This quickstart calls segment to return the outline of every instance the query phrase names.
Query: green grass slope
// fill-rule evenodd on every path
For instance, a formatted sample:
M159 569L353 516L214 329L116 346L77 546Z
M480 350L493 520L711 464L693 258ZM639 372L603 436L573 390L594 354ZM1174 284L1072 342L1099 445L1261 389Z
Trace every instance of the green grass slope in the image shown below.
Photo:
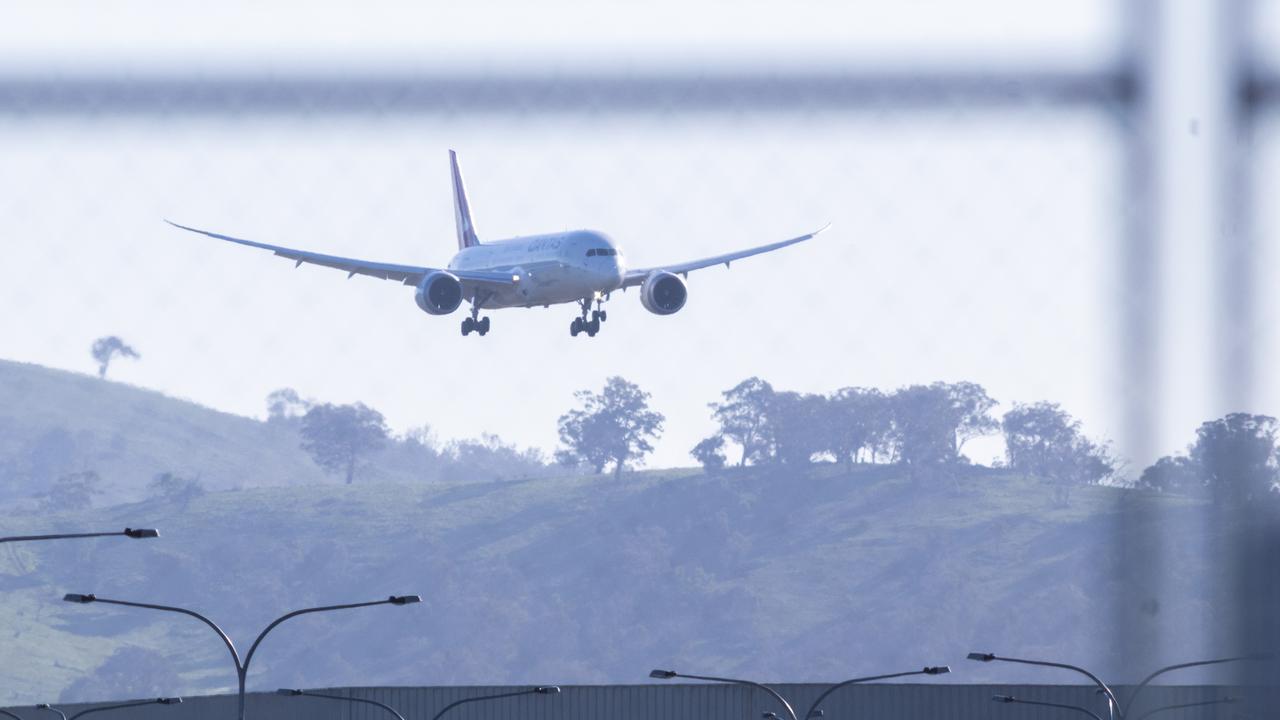
M158 525L165 535L154 541L113 540L0 547L0 705L75 698L79 687L123 647L147 652L128 667L133 678L172 677L167 692L188 694L230 688L234 680L225 652L207 629L184 616L58 602L64 591L195 607L223 623L243 648L274 616L295 608L419 592L425 603L403 608L381 607L297 619L281 626L263 646L251 672L251 687L350 685L633 682L660 666L768 679L812 681L945 662L957 667L956 681L995 679L992 669L961 661L967 651L986 648L1089 661L1105 672L1128 672L1100 653L1113 607L1105 603L1121 573L1114 551L1140 529L1118 521L1123 490L1099 487L1081 488L1067 507L1055 507L1038 481L984 470L938 486L912 484L891 468L824 468L799 473L746 469L710 476L688 471L656 471L613 478L567 477L496 483L308 485L210 493L184 508L160 500L45 518L0 516L0 535L54 528ZM1184 556L1162 614L1194 623L1208 601L1194 551L1169 547ZM1164 523L1191 522L1198 508L1178 498L1129 495L1127 499L1159 510ZM112 689L122 698L150 690L121 683Z
M45 491L50 480L69 471L96 470L104 480L104 502L137 499L148 481L157 473L172 472L200 479L210 489L317 482L323 479L321 472L299 448L295 435L256 420L224 413L151 391L82 374L0 360L0 498L12 499Z

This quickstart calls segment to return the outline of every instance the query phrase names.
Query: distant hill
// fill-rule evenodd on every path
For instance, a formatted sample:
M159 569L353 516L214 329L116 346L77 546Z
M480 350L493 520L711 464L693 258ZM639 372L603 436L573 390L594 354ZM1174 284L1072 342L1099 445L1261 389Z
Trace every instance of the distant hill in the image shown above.
M893 468L824 466L796 475L747 468L713 476L687 471L657 471L612 478L572 477L497 483L277 487L212 493L182 506L154 500L76 515L0 517L2 532L157 524L165 536L149 541L112 540L3 547L0 558L0 704L229 689L233 681L225 651L206 628L184 616L58 602L65 591L188 606L209 613L244 646L273 616L298 607L420 592L424 605L359 610L292 621L266 641L252 671L251 687L637 681L653 666L785 680L813 680L950 662L958 682L1011 677L1015 670L963 663L965 651L988 648L1087 660L1109 673L1131 674L1098 653L1107 635L1118 570L1114 550L1134 528L1116 522L1121 489L1094 486L1078 490L1067 508L1053 507L1039 482L983 469L937 487L904 481ZM1207 601L1198 554L1176 545L1178 582L1160 612L1194 625ZM1179 498L1129 495L1163 509L1162 521L1191 520L1195 507ZM92 678L124 665L127 677L160 684L136 687Z
M94 470L104 479L104 504L140 499L147 483L158 473L169 472L197 478L209 489L304 484L330 481L300 448L296 433L253 419L225 413L152 391L83 374L0 360L0 499L11 501L44 492L52 480L71 471Z
M229 414L93 377L0 360L0 535L155 525L163 538L0 545L0 704L223 691L234 685L225 651L206 627L184 616L59 602L65 591L177 605L208 612L244 647L276 615L301 607L419 592L424 604L308 617L284 625L264 644L251 672L251 687L387 684L619 683L642 680L654 665L780 680L831 679L950 662L959 682L1015 677L1017 672L962 662L967 650L990 649L1089 661L1113 678L1133 674L1101 653L1119 609L1189 627L1203 626L1215 578L1205 564L1199 509L1189 500L1109 487L1080 487L1066 507L1055 506L1043 483L1002 471L966 466L944 480L911 482L898 467L734 468L712 476L688 470L492 481L528 471L499 452L432 471L401 442L378 458L376 467L349 488L322 474L300 449L295 428ZM1160 600L1123 593L1117 550L1152 529L1118 513L1121 506L1157 509L1170 579ZM99 471L109 488L96 509L56 514L32 512L32 498L62 473L85 469ZM147 497L146 484L160 471L200 478L210 493L180 502Z

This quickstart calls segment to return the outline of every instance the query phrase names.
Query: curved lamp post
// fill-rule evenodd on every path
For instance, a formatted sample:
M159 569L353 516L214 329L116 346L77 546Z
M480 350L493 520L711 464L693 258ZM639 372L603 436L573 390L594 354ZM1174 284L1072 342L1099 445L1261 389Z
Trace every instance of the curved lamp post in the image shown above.
M276 690L277 694L288 696L300 696L320 698L346 702L361 703L376 706L390 713L400 720L405 720L402 714L389 705L374 700L355 697L349 697L312 692L299 689L282 689Z
M1157 677L1168 672L1189 668L1244 661L1268 659L1272 656L1266 654L1252 655L1190 662L1171 665L1161 668L1151 673L1133 688L1123 708L1122 717L1126 716L1134 704L1136 699L1145 688Z
M1000 656L990 653L969 653L966 659L983 662L997 661L1056 668L1070 670L1084 675L1094 682L1107 698L1109 714L1113 718L1118 714L1122 720L1124 716L1115 694L1099 677L1079 666L1049 661L1033 660ZM1020 702L1034 704L1029 701L1013 699L1004 702ZM996 696L1000 697L1012 697L1010 696Z
M822 712L819 708L820 703L834 692L848 685L916 675L936 675L945 674L950 672L949 666L932 666L919 670L849 679L835 684L822 693L811 705L804 718L822 717Z
M4 716L10 718L14 720L23 720L20 716L6 710L0 709L0 716Z
M744 685L765 691L778 701L784 708L790 720L798 720L796 713L790 704L783 696L773 689L760 683L748 680L684 674L669 670L654 669L650 672L649 677L656 679L666 679L681 678L723 683Z
M153 699L99 706L83 710L68 717L64 711L48 704L40 704L35 707L56 713L61 716L62 720L73 720L92 713L115 710L158 704L169 705L182 703L182 697L162 697Z
M1072 705L1047 702L1026 700L1006 695L996 695L992 697L992 701L1003 703L1014 703L1058 708L1070 710L1089 715L1096 720L1102 720L1102 718L1093 712L1083 707Z
M121 536L135 539L152 538L160 537L157 529L141 529L126 528L122 531L111 532L89 533L52 534L41 535L23 536L0 537L0 543L11 542L52 540Z
M1222 698L1211 700L1164 706L1149 711L1139 716L1136 720L1142 720L1158 713L1172 710L1218 704L1230 704L1236 702L1236 698L1228 696Z
M66 594L63 599L68 602L86 604L95 602L184 614L203 622L217 634L229 650L236 668L238 683L238 719L244 720L247 672L254 655L263 640L275 627L292 618L307 614L382 605L392 605L401 606L421 602L419 595L391 596L384 600L308 608L290 612L274 620L259 633L243 659L228 635L210 619L194 611L177 607L100 598L92 594Z
M557 686L540 686L526 690L460 699L447 705L433 716L433 720L438 720L452 709L463 704L484 701L534 694L548 695L561 693L561 689Z

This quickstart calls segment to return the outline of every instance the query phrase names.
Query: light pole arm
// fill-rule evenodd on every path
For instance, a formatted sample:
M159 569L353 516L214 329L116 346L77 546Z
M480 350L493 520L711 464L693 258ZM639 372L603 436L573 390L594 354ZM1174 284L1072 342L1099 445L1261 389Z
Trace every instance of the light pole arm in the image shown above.
M177 607L100 598L94 595L85 595L86 600L71 600L77 602L94 602L183 614L194 618L202 622L212 629L224 643L231 655L238 672L243 672L244 666L241 662L240 656L232 640L218 625L208 618L194 611Z
M1089 715L1096 720L1103 720L1100 716L1093 712L1083 707L1072 705L1047 702L1026 700L1010 697L1003 699L997 697L996 699L1002 702L1033 705L1070 710Z
M1218 699L1165 706L1151 710L1138 717L1138 720L1143 720L1155 714L1166 711L1224 703L1230 703L1236 701L1231 696Z
M11 712L6 710L0 709L0 715L6 716L15 720L23 720L21 717Z
M1126 716L1140 694L1154 679L1166 673L1182 669L1203 666L1207 666L1254 659L1247 656L1242 656L1176 664L1164 667L1154 671L1133 688L1123 709L1122 716Z
M390 713L400 720L406 720L397 710L386 704L370 699L354 697L348 697L303 691L295 693L300 696L313 697L342 701L369 704L380 708Z
M460 699L447 705L434 715L432 720L438 720L453 708L467 703L499 699L511 697L527 695L537 693L538 689L530 689L521 691Z
M916 675L927 674L923 669L916 671L902 672L883 675L850 679L836 684L832 686L825 691L813 702L804 716L806 720L812 717L814 713L819 707L822 701L834 692L849 685L854 684Z
M302 615L323 612L372 606L393 603L392 599L376 601L307 608L288 613L274 620L261 631L250 647L243 660L242 671L246 673L257 649L268 634L275 628L289 619Z
M51 540L125 536L133 538L158 537L158 532L152 529L142 530L135 530L127 527L124 531L85 533L71 533L0 537L0 543L10 542Z
M36 706L37 709L43 709L57 714L64 720L68 720L65 712L58 708L52 706L48 704L41 704Z
M76 720L82 716L97 712L124 709L148 705L163 704L176 704L181 700L177 698L157 698L157 699L137 701L104 706L96 707L84 710L70 716L69 720Z
M993 659L1001 661L1014 663L1057 668L1073 671L1086 676L1098 686L1107 697L1113 709L1122 719L1125 715L1121 710L1117 697L1111 689L1098 677L1084 668L1073 665L1048 661L1032 660L1006 657L1002 656L994 656ZM1031 701L1018 700L1017 702L1032 704Z
M791 720L799 720L793 708L787 700L779 693L773 689L763 684L749 680L693 675L679 673L674 676L714 682L745 685L765 691L773 697L783 706Z

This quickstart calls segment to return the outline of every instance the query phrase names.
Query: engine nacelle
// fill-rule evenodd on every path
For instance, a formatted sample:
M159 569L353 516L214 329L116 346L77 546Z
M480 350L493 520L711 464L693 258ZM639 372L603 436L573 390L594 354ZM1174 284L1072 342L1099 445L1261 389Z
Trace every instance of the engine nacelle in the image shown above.
M641 301L644 308L653 313L660 315L669 315L678 311L684 306L687 299L687 290L685 282L677 275L666 271L655 271L646 277L641 287Z
M435 271L426 275L418 285L415 294L416 303L423 311L433 315L445 315L451 313L458 308L463 299L463 292L461 284L457 277L447 272Z

